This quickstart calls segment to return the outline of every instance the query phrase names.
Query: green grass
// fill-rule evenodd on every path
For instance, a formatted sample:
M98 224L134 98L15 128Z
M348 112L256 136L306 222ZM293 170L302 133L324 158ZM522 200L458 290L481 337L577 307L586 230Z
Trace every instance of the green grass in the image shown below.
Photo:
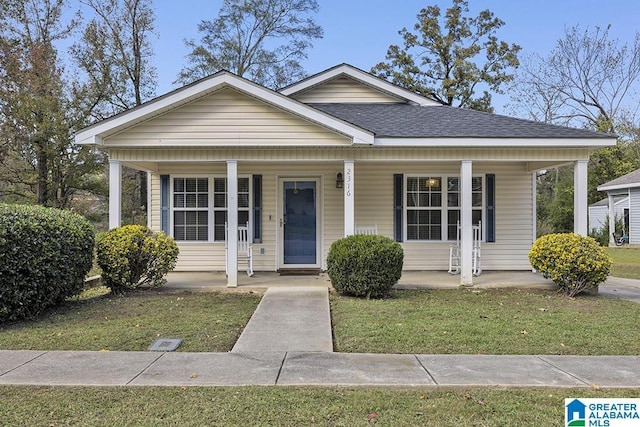
M240 387L236 388L184 387L105 387L56 387L0 386L0 425L59 426L103 426L107 425L130 426L196 426L213 425L236 426L432 426L561 426L564 419L564 398L581 397L637 397L637 390L533 389L517 389L507 390L494 388L449 390L391 388L354 389L349 388L285 387Z
M610 273L612 276L636 279L640 279L640 248L636 247L630 247L625 247L607 248L607 252L611 257L613 261Z
M45 313L36 320L0 324L0 349L77 350L143 351L157 338L180 338L184 340L178 351L209 352L223 352L231 350L237 338L253 313L260 299L260 295L243 293L174 293L152 290L132 292L124 296L103 295L107 290L95 288L87 291L84 295Z
M581 296L577 298L567 298L553 291L504 289L470 291L458 290L395 291L389 299L367 300L332 295L331 304L336 352L467 354L556 354L579 355L640 355L640 330L637 323L640 318L640 304L607 297Z

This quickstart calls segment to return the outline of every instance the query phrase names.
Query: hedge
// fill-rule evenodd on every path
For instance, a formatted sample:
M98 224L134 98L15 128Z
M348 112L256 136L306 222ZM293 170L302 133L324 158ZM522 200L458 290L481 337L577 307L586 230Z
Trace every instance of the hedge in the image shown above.
M85 277L91 268L93 260L94 230L90 223L83 217L68 211L38 206L0 204L0 322L25 318L33 318L47 308L64 302L68 297L79 294L83 289Z

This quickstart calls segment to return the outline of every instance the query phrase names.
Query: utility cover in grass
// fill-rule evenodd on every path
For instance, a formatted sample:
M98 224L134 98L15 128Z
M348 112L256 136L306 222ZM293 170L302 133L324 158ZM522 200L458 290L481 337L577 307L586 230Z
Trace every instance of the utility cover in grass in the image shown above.
M183 341L182 339L160 338L155 341L148 349L150 351L175 351Z

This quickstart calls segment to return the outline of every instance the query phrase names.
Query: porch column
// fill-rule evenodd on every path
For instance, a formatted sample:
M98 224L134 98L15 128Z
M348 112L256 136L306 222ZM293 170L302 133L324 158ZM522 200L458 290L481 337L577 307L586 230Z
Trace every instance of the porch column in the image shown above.
M460 216L461 234L460 238L461 252L460 260L461 264L461 271L460 284L463 286L473 286L473 235L472 212L472 162L468 160L461 161L460 178L460 185L461 209Z
M150 230L152 227L151 214L152 202L151 192L149 189L151 186L152 178L152 174L151 172L147 172L147 207L146 211L147 221L147 226Z
M112 229L121 226L121 211L122 189L122 168L120 162L116 160L109 160L109 228Z
M610 246L615 246L615 242L614 240L613 233L615 233L615 202L614 197L611 193L607 193L608 195L608 213L609 241Z
M587 225L588 210L587 199L587 181L587 160L580 160L575 162L574 167L574 233L587 236L588 232Z
M532 175L532 244L537 238L537 171L533 171L531 175Z
M238 287L238 202L237 198L238 188L238 184L237 161L228 159L227 164L227 257L226 261L227 269L227 287Z
M344 163L344 229L345 237L355 234L354 188L354 160L345 160Z

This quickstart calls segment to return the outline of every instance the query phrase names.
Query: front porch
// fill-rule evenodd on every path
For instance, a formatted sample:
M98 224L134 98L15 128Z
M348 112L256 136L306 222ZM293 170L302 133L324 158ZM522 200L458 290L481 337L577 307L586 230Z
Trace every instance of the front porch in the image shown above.
M276 272L258 272L252 277L240 274L238 276L238 288L231 288L242 292L271 287L283 287L312 286L331 287L331 283L327 274L303 276L281 276ZM487 271L475 278L473 288L501 288L506 287L529 288L556 289L556 285L538 274L527 271ZM168 282L164 288L171 290L212 291L221 291L230 290L227 286L227 278L224 272L171 272L168 276ZM461 287L459 276L440 271L404 271L399 282L395 287L399 289L453 289Z

